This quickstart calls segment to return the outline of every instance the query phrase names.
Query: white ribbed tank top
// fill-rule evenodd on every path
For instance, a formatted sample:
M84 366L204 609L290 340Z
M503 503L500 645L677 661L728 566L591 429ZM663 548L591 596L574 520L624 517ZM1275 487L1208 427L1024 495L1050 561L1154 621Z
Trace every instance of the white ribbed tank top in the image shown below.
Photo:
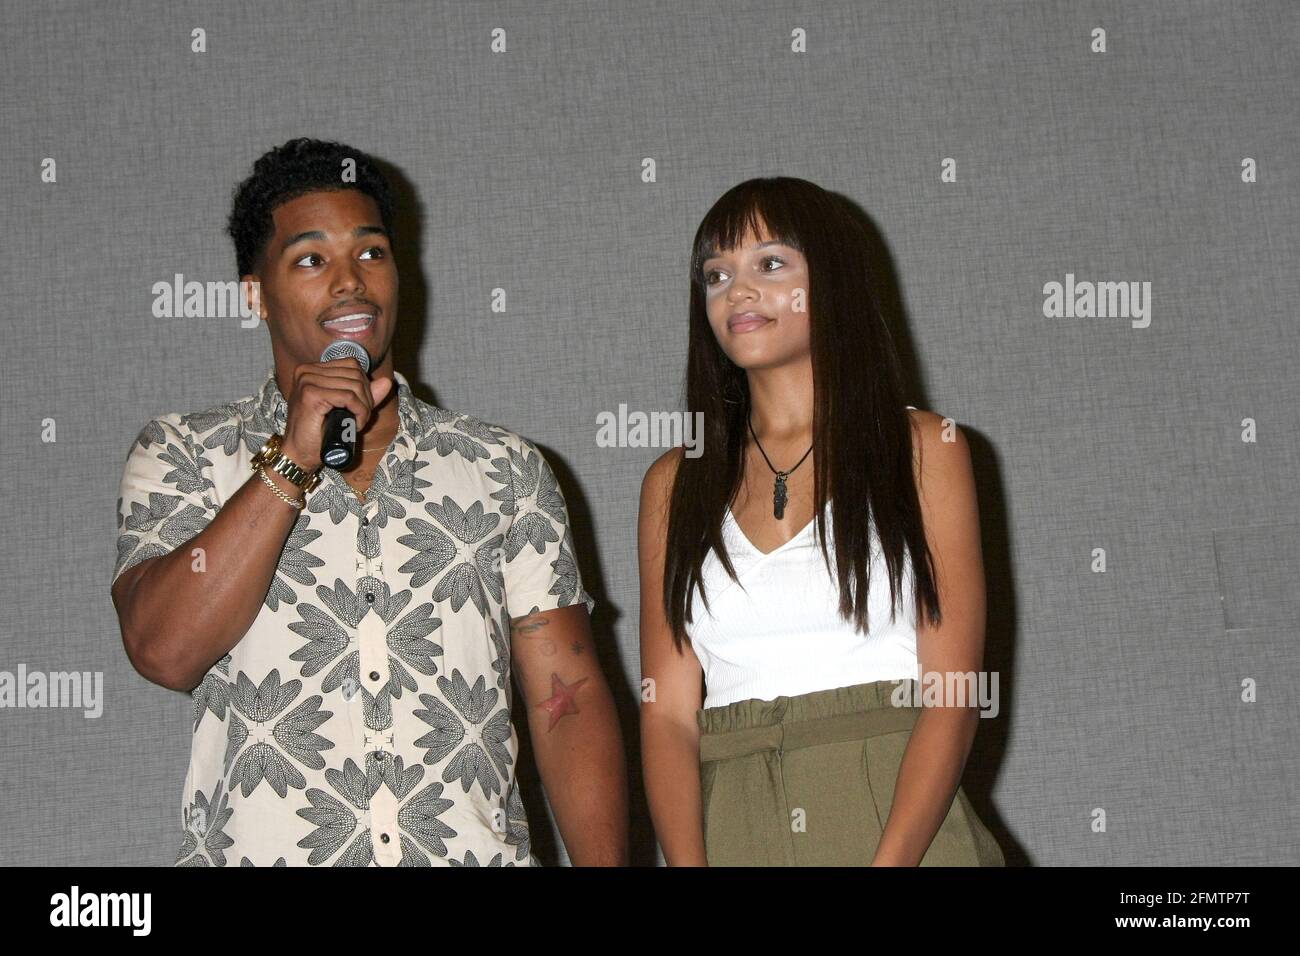
M687 634L705 675L705 708L753 698L765 700L880 680L919 679L916 638L917 619L913 599L914 571L908 554L894 622L890 620L890 594L887 570L874 522L871 526L871 555L868 633L860 633L838 615L839 584L826 567L816 540L815 518L787 543L766 554L756 549L740 529L728 507L721 532L739 582L732 581L711 550L700 572L710 605L707 611L696 590ZM832 511L828 501L825 509L831 569L834 565Z

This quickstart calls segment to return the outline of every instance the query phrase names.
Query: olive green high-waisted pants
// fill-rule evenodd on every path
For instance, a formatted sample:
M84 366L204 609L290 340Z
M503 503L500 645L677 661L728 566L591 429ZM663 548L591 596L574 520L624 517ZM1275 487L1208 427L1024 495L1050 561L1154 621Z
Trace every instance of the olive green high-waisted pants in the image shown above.
M707 859L710 866L865 866L871 862L891 808L897 775L920 707L897 707L890 701L899 681L880 681L767 700L751 699L699 710L701 795ZM959 786L949 811L921 862L921 866L1006 866L1002 851Z

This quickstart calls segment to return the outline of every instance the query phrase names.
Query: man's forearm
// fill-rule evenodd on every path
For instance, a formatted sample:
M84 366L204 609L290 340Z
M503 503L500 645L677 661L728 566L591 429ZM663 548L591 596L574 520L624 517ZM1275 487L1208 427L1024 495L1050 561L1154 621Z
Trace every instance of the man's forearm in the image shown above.
M133 665L146 677L172 689L189 690L198 685L206 671L238 643L259 613L287 538L299 512L275 496L254 473L201 533L169 554L151 560L127 596L121 615L124 640ZM280 475L272 476L278 487L295 498L302 492Z
M552 725L544 702L530 708L530 733L541 778L570 860L574 866L626 866L628 862L628 821L626 764L621 734L611 695L603 680L597 684L588 680L580 712L566 714Z
M911 733L897 779L890 812L873 860L872 866L917 866L924 856L950 809L978 726L978 711L972 708L944 707L924 707Z

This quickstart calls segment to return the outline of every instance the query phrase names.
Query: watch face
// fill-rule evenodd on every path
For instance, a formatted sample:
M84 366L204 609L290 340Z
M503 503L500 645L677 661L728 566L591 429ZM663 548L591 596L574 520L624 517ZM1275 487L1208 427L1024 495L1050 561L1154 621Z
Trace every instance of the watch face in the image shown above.
M278 445L277 436L271 435L266 442L254 457L253 461L254 467L265 463L275 456L278 449Z

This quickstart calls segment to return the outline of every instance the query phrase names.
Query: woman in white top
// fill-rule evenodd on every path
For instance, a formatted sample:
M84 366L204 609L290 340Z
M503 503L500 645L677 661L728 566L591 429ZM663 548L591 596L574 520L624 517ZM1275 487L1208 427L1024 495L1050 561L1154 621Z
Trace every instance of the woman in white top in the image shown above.
M976 699L900 699L901 692L927 686L922 674L976 674L982 668L985 598L974 486L967 443L951 421L904 405L899 360L876 303L867 263L867 226L848 202L804 180L782 177L742 182L719 199L698 228L693 247L686 384L688 412L703 412L703 453L693 458L675 448L652 464L642 485L640 532L643 775L657 837L669 865L1005 865L1002 852L958 785L979 719Z

